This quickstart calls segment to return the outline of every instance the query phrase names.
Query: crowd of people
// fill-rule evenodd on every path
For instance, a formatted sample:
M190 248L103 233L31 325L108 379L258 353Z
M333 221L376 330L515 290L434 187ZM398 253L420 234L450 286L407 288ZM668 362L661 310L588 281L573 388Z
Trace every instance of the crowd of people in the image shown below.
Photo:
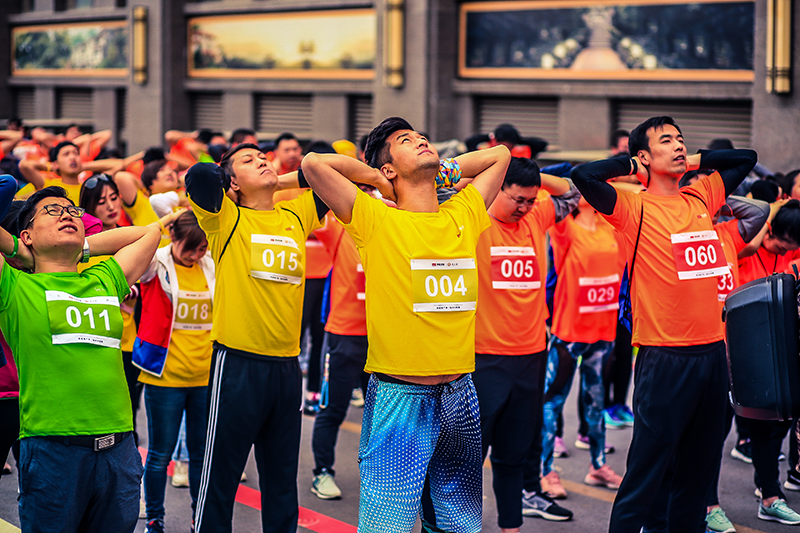
M590 450L584 483L616 492L609 532L735 532L717 497L723 443L736 419L735 458L753 463L759 518L796 526L800 516L787 505L778 476L781 444L794 424L736 418L730 405L721 307L732 290L747 282L790 269L800 257L800 170L775 175L757 162L757 154L720 139L697 154L688 154L679 124L663 115L611 136L609 159L582 164L567 162L540 169L533 159L547 144L503 123L492 134L438 146L400 117L387 118L360 140L302 143L290 132L262 144L253 130L166 132L164 144L124 158L108 147L110 132L83 133L76 125L59 134L13 121L0 134L0 252L0 456L13 449L19 476L19 516L23 532L132 532L141 517L148 533L163 533L168 465L176 459L172 483L190 487L193 532L231 532L235 495L252 448L257 462L263 531L293 533L298 523L298 484L326 501L342 498L335 471L336 437L351 404L364 407L358 457L360 474L359 532L407 532L421 519L423 532L477 533L482 525L482 467L489 456L499 529L518 533L525 515L566 522L574 513L558 502L568 497L552 460L570 454L563 431L564 404L580 368L577 447ZM625 473L607 465L606 428L634 427ZM313 416L314 472L297 476L302 414ZM800 490L799 431L791 431L786 490ZM142 465L135 420L143 395L147 424L147 454ZM305 370L298 362L302 344L309 358ZM632 405L628 401L632 366L635 372Z

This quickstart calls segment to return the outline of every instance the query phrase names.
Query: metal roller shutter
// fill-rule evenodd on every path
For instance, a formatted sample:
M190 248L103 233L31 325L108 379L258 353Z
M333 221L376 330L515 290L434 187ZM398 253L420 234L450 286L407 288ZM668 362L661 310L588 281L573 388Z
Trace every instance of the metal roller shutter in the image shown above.
M60 89L57 91L56 104L56 110L57 118L62 119L87 120L92 120L94 115L93 100L93 94L91 89Z
M15 89L15 116L24 119L34 119L36 111L35 89L31 87L19 88Z
M376 124L374 122L374 114L373 99L370 94L369 96L352 96L350 99L350 138L357 143L363 135L369 134Z
M285 132L290 132L301 138L313 138L313 123L312 100L311 95L281 95L263 94L256 97L256 129L260 134L272 135L276 136Z
M200 129L223 130L223 102L221 93L191 93L191 110L192 128L196 130Z
M558 102L557 98L539 99L511 98L480 98L478 102L478 124L480 133L491 133L499 124L508 123L514 125L523 137L538 137L546 140L551 144L558 144Z
M712 139L729 138L736 147L746 148L751 146L751 128L752 102L698 102L642 100L637 101L625 100L616 102L615 109L616 128L631 130L649 117L664 115L671 116L680 127L685 136L689 153L694 153L701 148L706 148Z

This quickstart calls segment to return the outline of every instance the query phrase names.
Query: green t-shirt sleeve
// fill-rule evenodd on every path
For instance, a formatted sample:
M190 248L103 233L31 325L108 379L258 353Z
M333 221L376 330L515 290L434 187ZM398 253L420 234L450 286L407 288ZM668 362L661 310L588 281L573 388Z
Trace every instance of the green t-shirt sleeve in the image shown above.
M0 271L0 311L4 311L8 308L18 284L18 277L22 273L6 263Z
M130 292L130 287L127 282L125 275L121 267L116 260L112 257L84 271L82 275L94 276L105 286L119 297L120 303Z

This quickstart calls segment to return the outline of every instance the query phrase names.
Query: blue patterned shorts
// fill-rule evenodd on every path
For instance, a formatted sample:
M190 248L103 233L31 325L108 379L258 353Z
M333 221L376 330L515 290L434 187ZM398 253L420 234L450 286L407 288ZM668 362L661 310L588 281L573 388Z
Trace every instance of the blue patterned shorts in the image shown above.
M470 374L447 384L430 386L383 382L373 375L370 379L365 401L359 454L361 489L358 531L364 533L402 533L411 531L421 510L420 502L426 475L430 476L430 489L438 528L455 533L476 533L482 529L482 460L479 406L476 392Z

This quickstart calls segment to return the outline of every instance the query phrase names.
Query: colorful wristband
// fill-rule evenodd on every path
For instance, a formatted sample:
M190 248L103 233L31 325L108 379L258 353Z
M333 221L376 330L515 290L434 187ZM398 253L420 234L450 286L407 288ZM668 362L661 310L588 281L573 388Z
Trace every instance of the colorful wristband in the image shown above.
M12 253L10 254L2 254L6 257L10 259L10 258L14 258L17 254L19 249L19 241L17 237L18 236L12 235L12 238L14 242L14 248Z

